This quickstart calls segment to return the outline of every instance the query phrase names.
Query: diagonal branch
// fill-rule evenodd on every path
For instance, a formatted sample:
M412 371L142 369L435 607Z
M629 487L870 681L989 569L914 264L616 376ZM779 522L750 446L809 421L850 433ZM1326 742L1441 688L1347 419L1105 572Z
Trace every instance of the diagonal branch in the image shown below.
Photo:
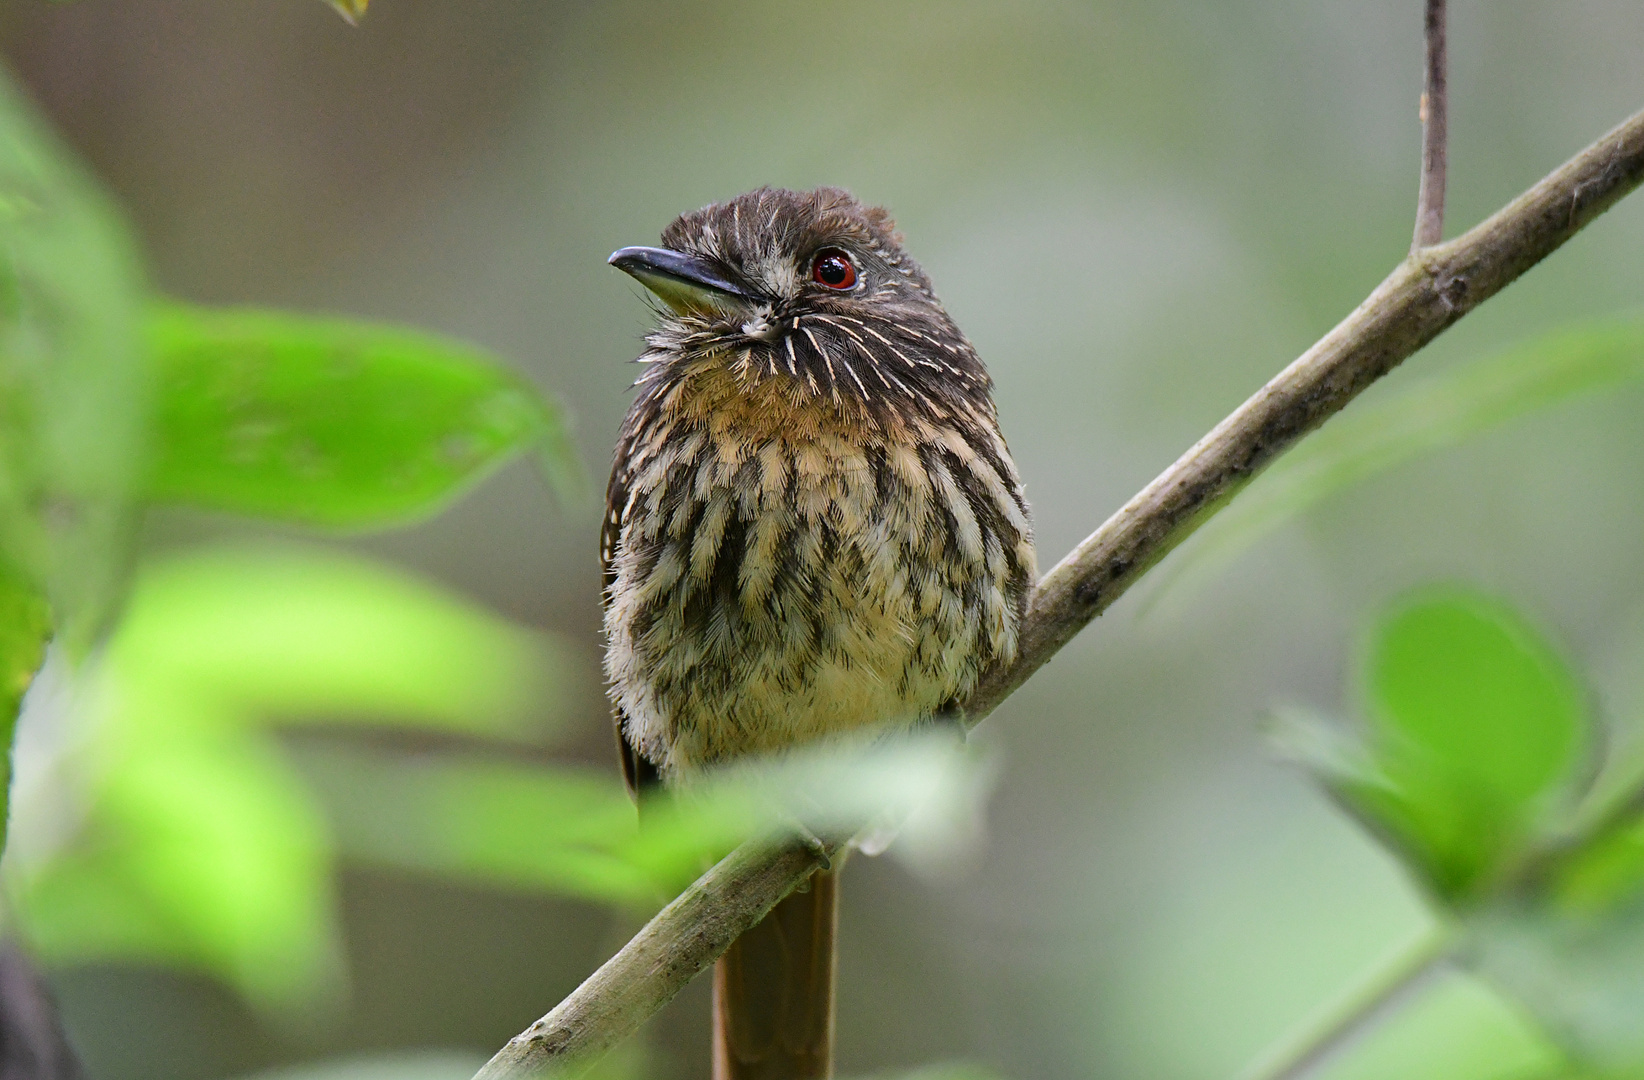
M1424 91L1421 97L1420 116L1423 127L1423 145L1417 214L1412 253L1436 244L1442 239L1447 165L1448 96L1447 87L1446 0L1426 0L1425 26L1426 56Z
M982 683L967 703L966 724L979 722L1271 461L1463 316L1510 283L1644 181L1644 112L1639 112L1474 229L1447 244L1423 248L1406 259L1342 322L1217 426L1077 547L1041 580L1030 603L1015 664ZM823 853L795 841L746 843L698 880L565 1000L497 1053L474 1080L512 1080L543 1075L578 1076L601 1054L626 1038L823 862Z

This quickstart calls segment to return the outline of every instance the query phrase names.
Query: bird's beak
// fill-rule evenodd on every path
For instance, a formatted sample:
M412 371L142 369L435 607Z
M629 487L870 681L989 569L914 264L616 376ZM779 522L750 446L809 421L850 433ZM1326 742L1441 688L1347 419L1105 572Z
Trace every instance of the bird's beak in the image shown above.
M748 306L754 299L747 291L730 280L719 266L710 260L665 248L625 247L613 253L607 262L631 275L676 312L709 314L729 311Z

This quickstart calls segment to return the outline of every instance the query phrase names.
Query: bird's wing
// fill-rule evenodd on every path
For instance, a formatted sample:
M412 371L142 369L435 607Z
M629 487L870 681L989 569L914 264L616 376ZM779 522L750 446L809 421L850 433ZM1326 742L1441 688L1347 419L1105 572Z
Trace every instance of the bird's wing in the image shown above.
M609 606L616 575L614 564L623 522L623 516L628 501L631 472L626 459L631 439L625 434L619 442L612 471L607 488L599 549L602 574L602 606Z
M631 435L625 432L616 447L615 462L607 488L605 509L600 538L600 557L602 576L602 605L609 606L616 577L615 563L632 477L631 470L627 463L632 441ZM630 794L637 798L660 785L660 776L655 766L640 754L629 741L626 732L626 718L620 707L613 707L613 717L624 778Z

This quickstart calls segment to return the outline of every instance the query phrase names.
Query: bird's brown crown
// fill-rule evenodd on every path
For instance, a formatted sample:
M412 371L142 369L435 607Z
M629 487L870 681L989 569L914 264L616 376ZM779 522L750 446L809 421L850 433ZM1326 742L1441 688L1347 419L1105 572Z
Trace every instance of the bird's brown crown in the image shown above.
M956 412L992 414L989 378L976 353L939 302L924 271L903 249L888 212L862 204L845 190L825 187L806 192L764 188L680 216L661 233L664 249L688 257L720 286L707 294L712 302L659 304L659 323L641 360L655 365L639 383L660 394L686 380L713 397L740 396L751 405L814 409L882 427L908 421L946 419Z

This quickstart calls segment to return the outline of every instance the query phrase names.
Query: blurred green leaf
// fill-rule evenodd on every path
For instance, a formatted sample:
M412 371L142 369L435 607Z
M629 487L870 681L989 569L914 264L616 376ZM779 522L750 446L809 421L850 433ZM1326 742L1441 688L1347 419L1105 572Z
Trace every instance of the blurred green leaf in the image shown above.
M71 736L42 806L20 799L16 819L20 856L7 864L22 930L44 960L58 964L116 958L196 967L228 980L258 1006L289 1016L333 997L342 984L330 890L332 840L323 813L266 725L273 720L346 721L518 737L529 733L535 688L561 665L532 636L409 577L354 558L291 550L200 554L146 570L133 593L126 619L77 689L71 714L58 720ZM78 828L62 836L60 802L68 794L77 802Z
M1456 959L1525 1007L1589 1080L1644 1076L1644 819L1623 800L1614 814L1594 818L1569 814L1585 781L1592 733L1580 685L1548 645L1518 614L1499 601L1469 590L1450 588L1419 593L1394 606L1375 626L1363 668L1368 730L1361 742L1311 715L1282 713L1276 734L1282 749L1308 766L1343 804L1400 854L1443 903L1461 932ZM1577 1075L1549 1061L1532 1075Z
M551 642L511 625L482 608L387 565L333 551L281 546L206 549L146 568L105 663L132 701L182 694L244 719L299 721L348 719L355 723L378 723L524 739L540 733L544 687L563 684L576 662ZM178 726L157 713L144 719L145 731L159 731Z
M113 600L130 531L132 494L144 468L147 385L139 329L142 277L132 240L117 212L0 71L0 561L33 590L47 594L73 645L84 645Z
M1279 526L1331 496L1414 458L1460 443L1495 426L1586 393L1608 389L1644 378L1644 317L1605 320L1566 328L1432 377L1394 397L1344 413L1279 460L1205 525L1191 543L1155 575L1149 605L1186 581L1203 578Z
M1553 882L1553 899L1561 910L1570 915L1601 915L1638 897L1644 889L1644 821L1636 817L1588 838L1563 855L1556 866Z
M24 695L42 664L51 629L49 606L37 586L0 560L0 830L4 830L8 817L12 772L12 749L17 720Z
M147 326L158 386L155 462L148 489L151 498L326 526L365 528L416 520L436 512L516 454L532 452L562 496L575 491L580 473L559 406L476 349L428 334L388 326L250 310L210 310L169 305L155 311Z
M304 770L332 810L340 853L362 863L393 866L513 888L544 889L606 903L649 905L700 873L701 862L692 862L681 882L669 869L626 857L638 834L635 809L614 769L592 771L442 755L412 758L337 747L309 747L302 754Z
M738 843L767 830L789 828L798 820L822 835L852 835L869 822L890 821L900 828L897 850L922 868L940 864L973 837L990 772L946 738L915 738L813 750L782 760L719 770L683 791L647 803L642 825L614 769L595 771L449 755L413 757L337 747L310 747L303 752L304 769L331 807L340 850L351 858L515 888L544 889L602 902L647 906L670 898Z
M50 631L49 611L45 599L33 585L0 564L0 746L10 747L12 731L23 696L41 665ZM9 784L9 769L0 764L0 821L4 820L4 790Z
M1408 802L1392 778L1385 774L1360 737L1349 733L1337 722L1306 710L1290 708L1276 711L1268 726L1267 735L1277 755L1306 769L1338 805L1384 843L1407 855L1408 835L1416 830L1408 820ZM1425 866L1416 867L1425 876Z
M1306 716L1282 716L1278 731L1281 750L1308 766L1342 804L1398 851L1440 898L1457 905L1475 901L1553 830L1550 825L1588 756L1591 734L1579 684L1548 645L1510 607L1477 592L1454 588L1422 592L1395 606L1376 624L1361 675L1366 699L1366 733L1362 743Z
M1394 813L1384 822L1401 836L1442 896L1458 897L1482 885L1522 851L1586 757L1590 732L1579 685L1554 652L1522 618L1501 602L1475 592L1453 589L1423 593L1404 602L1382 619L1373 636L1364 679L1372 755L1392 786L1380 809Z

